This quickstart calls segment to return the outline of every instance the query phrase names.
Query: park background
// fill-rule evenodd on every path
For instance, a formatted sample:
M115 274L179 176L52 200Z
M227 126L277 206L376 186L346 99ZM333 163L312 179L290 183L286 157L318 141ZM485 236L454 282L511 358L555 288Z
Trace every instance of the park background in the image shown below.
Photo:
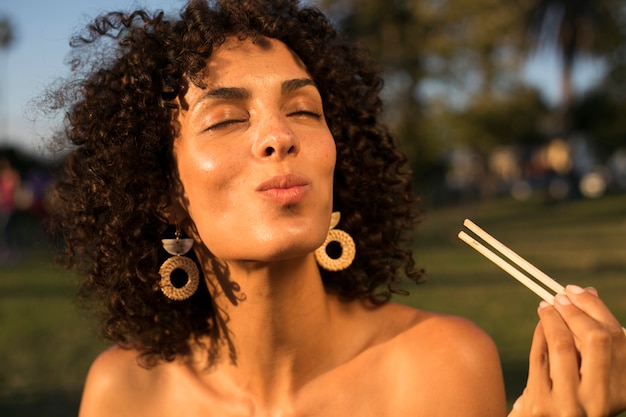
M420 286L405 285L411 294L396 300L421 308L461 315L475 321L493 337L500 350L509 400L513 400L524 388L530 339L536 322L537 297L455 237L467 216L557 280L595 287L623 324L626 320L626 116L626 3L618 0L321 0L309 2L322 6L344 33L365 45L380 63L384 79L385 118L409 158L426 213L415 237L416 262L426 270L428 281ZM47 150L46 141L60 125L60 115L42 113L36 103L47 85L70 73L64 65L70 36L104 8L95 1L1 1L0 11L0 303L0 416L75 416L83 382L90 362L107 344L99 339L89 314L73 303L78 276L52 265L52 243L45 233L46 199L59 156ZM138 4L175 13L183 2L111 0L105 8L127 10Z

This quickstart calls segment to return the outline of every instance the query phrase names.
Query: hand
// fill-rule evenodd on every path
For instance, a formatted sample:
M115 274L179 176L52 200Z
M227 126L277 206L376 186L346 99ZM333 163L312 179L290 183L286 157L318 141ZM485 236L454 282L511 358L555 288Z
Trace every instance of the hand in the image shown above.
M553 306L543 301L539 309L540 322L535 331L530 353L528 382L523 394L515 403L509 417L568 416L593 417L615 416L626 409L626 334L616 319L598 297L596 291L590 288L585 290L576 286L567 286L565 295L558 295Z

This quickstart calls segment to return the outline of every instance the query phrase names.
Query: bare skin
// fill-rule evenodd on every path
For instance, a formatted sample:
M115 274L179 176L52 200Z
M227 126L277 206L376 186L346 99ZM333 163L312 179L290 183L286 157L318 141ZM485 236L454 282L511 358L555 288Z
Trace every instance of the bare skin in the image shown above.
M349 328L324 348L331 353L303 364L295 350L290 357L275 355L267 344L249 347L261 357L269 357L269 361L258 360L256 365L245 368L222 362L212 370L207 371L202 356L193 364L177 361L146 370L137 365L135 352L116 348L103 353L94 364L88 378L80 416L170 416L175 415L196 416L333 416L337 415L372 416L457 416L505 416L504 394L497 354L492 342L477 328L465 320L423 313L396 305L389 305L371 312L357 304L349 306L331 300L332 310L338 309L348 313L336 316L337 327ZM391 329L383 323L396 323ZM301 332L302 339L306 338L309 332Z

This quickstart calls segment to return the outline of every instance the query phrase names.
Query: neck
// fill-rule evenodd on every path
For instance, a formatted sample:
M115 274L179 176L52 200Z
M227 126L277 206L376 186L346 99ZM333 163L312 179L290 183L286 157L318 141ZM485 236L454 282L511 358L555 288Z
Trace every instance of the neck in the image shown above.
M213 288L214 300L227 329L230 347L234 352L234 363L227 365L221 360L221 369L226 371L237 385L244 386L262 396L272 396L294 391L328 367L333 365L333 344L328 342L336 339L337 324L332 320L340 305L335 298L326 294L313 255L304 258L268 264L249 263L229 263L228 272L208 285Z

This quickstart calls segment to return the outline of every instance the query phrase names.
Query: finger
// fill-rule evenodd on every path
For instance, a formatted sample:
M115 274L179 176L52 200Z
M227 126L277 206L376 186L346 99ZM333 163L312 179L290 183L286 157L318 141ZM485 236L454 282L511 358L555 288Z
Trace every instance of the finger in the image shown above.
M524 394L532 398L541 398L550 394L552 385L551 382L548 355L548 349L541 321L535 328L529 356L529 370L526 390Z
M580 380L579 367L579 359L578 352L575 345L574 337L568 326L555 307L546 303L542 303L539 311L546 341L549 361L549 372L552 383L553 396L560 402L564 408L570 407L576 407L578 389Z
M584 290L596 296L597 298L599 295L597 289L596 289L593 287L586 287ZM572 289L573 288L570 288L570 292Z
M606 397L610 387L612 352L612 338L611 333L603 324L587 314L571 302L569 297L562 295L555 297L555 307L576 339L581 358L580 369L580 391L581 398L587 411L593 410L604 409L606 402Z
M597 291L593 288L585 289L575 285L568 285L566 288L566 295L572 303L586 314L604 325L611 332L617 333L622 331L622 327L618 321L613 315L608 308L597 295Z
M552 396L548 362L548 350L541 322L539 322L535 329L532 341L529 357L529 369L526 388L522 394L516 401L508 417L521 417L529 415L528 408L532 408L533 415L548 415L553 406L550 400Z

